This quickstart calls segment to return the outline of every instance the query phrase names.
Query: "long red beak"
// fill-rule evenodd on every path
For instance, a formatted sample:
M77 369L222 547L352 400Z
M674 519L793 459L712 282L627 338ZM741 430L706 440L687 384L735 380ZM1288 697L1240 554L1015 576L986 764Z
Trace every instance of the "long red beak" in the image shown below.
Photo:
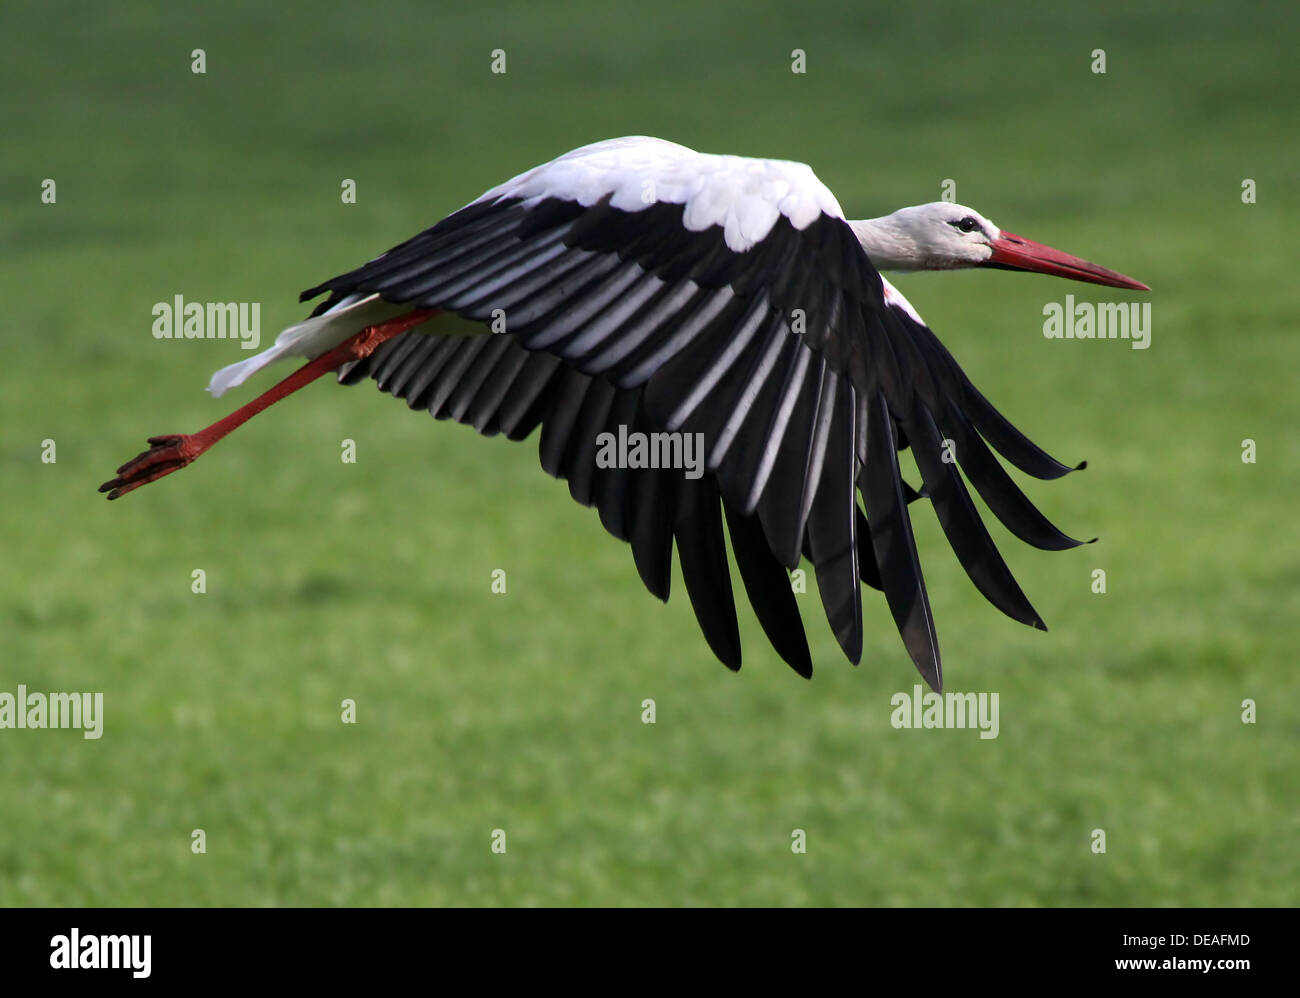
M992 256L986 265L1008 269L1047 274L1101 285L1145 291L1150 290L1147 285L1109 269L1003 230L998 238L991 242Z

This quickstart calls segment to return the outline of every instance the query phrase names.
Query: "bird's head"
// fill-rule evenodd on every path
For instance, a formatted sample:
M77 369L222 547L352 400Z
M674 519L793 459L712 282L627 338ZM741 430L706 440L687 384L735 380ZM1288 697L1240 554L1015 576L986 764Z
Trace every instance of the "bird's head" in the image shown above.
M879 269L932 270L984 267L1042 273L1102 285L1139 290L1150 290L1145 284L1098 265L998 228L994 223L973 209L951 202L936 202L903 208L887 216L853 224L869 256Z

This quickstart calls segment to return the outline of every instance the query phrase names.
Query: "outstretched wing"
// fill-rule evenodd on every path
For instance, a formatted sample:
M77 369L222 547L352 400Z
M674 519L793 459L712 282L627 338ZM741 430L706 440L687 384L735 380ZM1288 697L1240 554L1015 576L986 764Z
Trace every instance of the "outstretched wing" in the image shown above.
M779 653L802 674L812 669L787 574L805 554L813 564L827 617L844 653L856 664L862 651L861 579L882 588L912 659L931 686L941 687L940 654L907 509L912 493L902 481L896 451L910 443L946 534L976 586L1016 620L1043 626L988 537L943 442L998 516L1021 538L1047 548L1073 545L1029 504L985 446L984 437L1028 473L1049 479L1070 471L1035 447L981 397L930 331L909 310L886 301L885 286L829 192L803 164L706 155L653 139L623 139L589 146L521 175L371 262L304 292L304 299L331 292L316 314L353 295L377 294L390 303L440 309L505 329L507 336L399 336L345 375L351 381L368 374L414 408L521 439L540 424L542 465L568 482L575 500L598 507L605 527L631 545L638 569L650 592L666 599L674 540L691 600L709 645L733 669L741 658L722 524L726 520L738 569L756 613ZM628 431L700 434L707 475L693 480L680 469L603 468L596 461L598 437Z

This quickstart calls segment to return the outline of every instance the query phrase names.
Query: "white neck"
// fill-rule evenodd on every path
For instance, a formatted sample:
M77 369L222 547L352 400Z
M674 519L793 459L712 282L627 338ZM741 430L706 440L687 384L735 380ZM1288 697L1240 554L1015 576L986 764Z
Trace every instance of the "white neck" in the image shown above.
M917 242L911 229L901 223L892 215L873 219L850 220L849 223L874 266L879 270L911 271L929 269L927 256Z

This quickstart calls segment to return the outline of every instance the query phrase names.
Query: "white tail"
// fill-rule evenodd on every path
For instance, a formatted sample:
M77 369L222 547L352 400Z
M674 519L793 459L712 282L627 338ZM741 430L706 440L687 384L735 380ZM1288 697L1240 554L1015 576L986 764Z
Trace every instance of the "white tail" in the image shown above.
M249 377L275 361L287 357L315 358L338 345L368 326L379 324L411 310L411 305L394 305L384 301L377 295L353 295L345 298L325 313L288 327L279 334L272 346L256 355L218 370L211 378L207 389L215 398L241 384Z

